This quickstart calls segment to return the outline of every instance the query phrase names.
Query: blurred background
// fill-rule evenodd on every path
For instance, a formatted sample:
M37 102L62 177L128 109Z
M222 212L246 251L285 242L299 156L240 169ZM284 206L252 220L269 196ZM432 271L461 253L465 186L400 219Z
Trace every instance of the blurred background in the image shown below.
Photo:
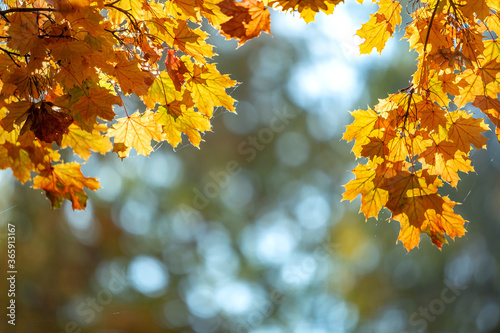
M453 199L462 203L457 209L468 220L467 235L438 249L423 235L420 248L407 253L401 243L395 244L400 224L386 221L389 214L381 212L381 220L365 220L359 212L359 198L351 203L341 201L344 186L352 177L350 171L356 165L350 144L340 139L346 126L353 120L347 111L374 105L378 99L407 86L416 65L405 41L391 39L382 55L358 56L355 32L374 10L368 6L340 4L332 16L318 14L316 22L305 25L297 15L272 13L272 36L264 35L235 50L236 42L213 35L219 56L214 59L220 71L241 83L230 94L238 100L237 115L218 109L213 120L213 133L207 133L199 151L186 142L174 152L168 144L159 145L149 158L136 156L121 161L116 155L92 156L83 173L100 178L102 189L91 194L86 212L73 212L69 204L53 212L44 195L14 181L10 170L0 172L0 262L7 263L7 223L16 224L16 326L7 325L8 285L6 269L0 273L1 332L106 332L293 333L500 332L500 165L499 144L493 135L487 151L474 152L476 174L464 175L457 190L447 189Z

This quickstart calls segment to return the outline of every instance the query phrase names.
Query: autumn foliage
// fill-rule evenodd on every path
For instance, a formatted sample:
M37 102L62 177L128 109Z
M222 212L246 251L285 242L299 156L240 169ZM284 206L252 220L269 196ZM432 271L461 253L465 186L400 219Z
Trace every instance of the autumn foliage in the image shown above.
M210 121L215 108L222 107L234 112L235 101L226 92L237 84L226 75L220 74L211 60L215 54L200 23L205 20L223 36L236 39L240 45L264 32L270 33L270 9L298 12L307 23L313 21L317 12L332 13L341 0L169 0L98 0L24 1L7 0L0 14L0 168L11 168L15 177L23 183L33 181L33 188L43 189L54 207L59 207L64 199L71 200L74 209L84 209L87 198L84 189L97 190L98 180L82 175L80 163L64 161L59 150L69 148L84 161L94 152L104 154L110 151L125 159L133 148L138 154L147 155L153 151L152 142L166 141L175 148L182 140L183 133L197 148L202 140L201 134L211 129ZM500 90L500 5L497 0L412 0L406 4L391 0L375 0L378 9L356 34L363 39L359 49L362 54L381 51L397 29L403 28L411 49L418 53L418 67L409 86L383 99L373 109L353 111L354 122L346 128L344 139L354 142L353 152L362 162L353 171L355 178L345 186L344 199L352 200L361 193L361 210L367 218L376 217L384 206L401 225L399 238L408 250L418 245L421 233L426 233L439 248L446 242L445 233L452 238L465 234L465 220L454 212L455 202L438 192L445 182L456 188L460 172L474 171L469 156L472 147L480 149L486 146L484 132L489 129L483 120L464 110L466 104L471 103L489 117L495 127L500 124L500 103L497 97ZM135 94L146 106L146 111L126 110L122 97ZM402 27L402 12L411 15L410 23Z
M43 189L55 208L65 199L71 200L74 209L84 209L87 198L83 188L94 190L100 188L97 180L83 175L77 162L63 162L59 150L69 147L83 160L87 160L93 151L103 154L112 150L124 159L133 147L138 154L147 155L153 150L152 141L167 141L175 148L182 140L181 135L185 134L193 145L199 146L202 133L211 129L210 121L215 107L223 107L234 112L234 100L225 91L237 83L218 71L215 64L208 61L214 56L213 46L207 43L208 34L199 27L204 17L227 38L236 38L240 43L257 36L263 31L269 32L269 11L261 2L250 0L239 2L233 0L215 1L168 1L112 0L12 1L4 1L7 8L0 11L0 120L0 168L12 168L14 176L22 182L33 181L33 188ZM144 112L124 109L123 96L132 94L140 98L147 108ZM121 109L125 116L117 117Z
M464 110L464 106L470 102L488 116L496 127L500 123L500 104L497 97L500 92L500 3L496 0L463 1L453 0L411 1L411 22L406 26L404 39L408 40L411 49L417 52L418 67L409 86L379 101L373 109L352 111L355 121L347 127L343 138L349 141L355 140L353 151L357 158L366 158L352 171L356 177L345 186L344 199L352 200L361 193L361 210L366 218L377 217L380 210L385 206L392 214L392 219L400 222L401 230L398 238L408 250L418 246L421 234L425 232L439 249L446 241L445 234L452 238L465 235L464 219L453 211L457 203L438 193L445 182L455 188L459 182L459 172L470 172L474 170L469 157L472 147L479 149L486 148L486 138L482 134L489 129L483 120ZM379 0L379 9L357 33L366 40L360 45L360 53L370 53L374 47L380 52L401 21L402 7L398 1Z

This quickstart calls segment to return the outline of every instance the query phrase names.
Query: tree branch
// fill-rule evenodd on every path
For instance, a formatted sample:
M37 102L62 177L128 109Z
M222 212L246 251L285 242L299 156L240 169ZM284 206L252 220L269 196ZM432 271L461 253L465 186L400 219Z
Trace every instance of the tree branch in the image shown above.
M46 11L51 12L56 10L53 8L11 8L6 10L0 11L0 15L4 16L5 15L10 13L19 12L42 12Z
M10 22L7 17L7 14L19 12L51 12L56 10L53 8L11 8L9 9L0 11L0 16L2 16L3 17L5 21Z

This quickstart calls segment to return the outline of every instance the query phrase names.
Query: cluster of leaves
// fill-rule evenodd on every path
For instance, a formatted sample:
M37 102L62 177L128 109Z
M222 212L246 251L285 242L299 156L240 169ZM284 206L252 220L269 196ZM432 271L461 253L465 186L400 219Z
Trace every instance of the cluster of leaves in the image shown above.
M354 122L347 127L344 137L347 141L355 140L353 151L356 157L365 159L353 171L355 178L345 186L344 199L352 200L361 193L361 210L366 218L378 216L380 210L385 206L392 214L392 219L399 221L401 228L398 240L402 242L408 251L418 245L421 234L425 232L439 249L446 241L445 234L452 238L465 235L464 219L453 211L457 203L437 192L446 183L455 188L459 180L459 172L467 173L474 170L469 156L472 148L485 149L487 140L483 135L489 128L482 119L474 118L472 114L463 109L466 104L471 103L490 118L500 139L500 103L497 96L500 92L500 3L496 0L424 0L413 3L412 20L406 28L404 38L408 40L411 49L417 52L418 67L409 86L383 99L373 109L353 111ZM401 6L398 1L380 0L378 9L356 34L366 39L360 46L361 53L370 53L374 47L380 52L401 21Z
M80 163L63 161L59 150L70 146L76 155L87 161L93 150L103 154L112 150L124 159L133 147L138 154L147 155L153 150L151 141L168 141L174 148L182 141L181 134L185 134L193 145L199 146L202 133L211 129L210 121L215 107L223 107L234 112L234 100L226 93L226 89L235 86L236 82L218 72L214 63L208 61L215 55L212 45L207 43L208 34L199 28L203 17L224 36L237 39L240 44L258 35L261 31L270 32L270 15L263 3L255 0L168 1L128 0L30 0L24 1L6 0L0 13L0 169L11 168L14 175L23 183L33 180L33 187L44 190L54 207L59 207L64 199L70 200L74 209L84 209L87 198L83 188L94 190L99 188L98 180L82 175ZM143 112L125 110L126 117L117 117L115 111L123 107L122 97L134 93L148 108Z
M318 12L331 13L342 0L61 0L7 0L0 14L0 168L10 168L22 183L33 179L33 187L45 190L55 208L65 199L71 200L74 209L84 209L87 198L83 188L94 190L99 187L97 180L83 175L77 162L63 162L59 150L70 146L75 154L87 161L92 151L104 153L112 150L124 159L133 147L140 154L147 155L153 150L151 141L166 141L176 148L184 133L193 145L200 146L201 134L211 129L210 120L216 106L234 111L234 101L225 91L237 84L226 75L221 75L209 60L215 55L200 24L204 18L225 37L238 39L240 45L263 32L270 32L270 8L285 11L297 11L306 22L312 22ZM353 111L354 121L347 129L343 139L355 141L353 151L357 158L365 158L353 171L356 178L347 184L344 199L352 200L361 193L361 210L367 218L376 217L384 206L401 225L399 238L408 250L418 245L421 233L426 233L439 248L446 242L445 233L452 238L465 234L465 220L454 212L455 202L437 192L445 182L456 188L460 172L473 171L469 156L472 146L479 149L486 147L484 132L489 129L482 119L477 119L462 108L470 102L491 119L500 138L500 103L497 97L500 90L500 5L497 0L411 0L407 8L412 20L404 29L411 50L418 52L418 68L409 86L382 100L373 109ZM360 47L361 54L371 53L374 47L379 53L401 24L401 0L373 0L379 8L357 33L364 40ZM125 109L125 117L117 118L115 111L123 106L122 96L136 94L146 106L146 111L130 113Z

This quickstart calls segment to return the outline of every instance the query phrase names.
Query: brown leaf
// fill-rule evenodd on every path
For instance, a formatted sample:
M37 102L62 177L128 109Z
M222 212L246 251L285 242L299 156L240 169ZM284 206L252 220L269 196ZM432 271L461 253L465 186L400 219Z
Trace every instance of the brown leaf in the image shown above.
M25 131L30 130L34 133L37 138L46 143L52 143L54 140L60 147L63 135L66 134L69 126L73 121L72 117L61 112L56 111L52 108L53 104L49 102L42 101L31 107L30 112L21 130L20 135L22 135Z

